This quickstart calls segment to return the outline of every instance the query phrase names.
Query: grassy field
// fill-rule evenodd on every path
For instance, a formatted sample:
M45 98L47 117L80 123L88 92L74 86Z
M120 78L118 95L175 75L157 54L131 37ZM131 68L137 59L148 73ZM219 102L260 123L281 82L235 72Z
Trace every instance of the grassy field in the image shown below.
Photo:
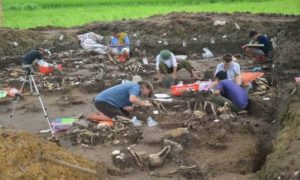
M134 19L146 17L156 14L165 14L171 12L180 12L184 11L189 12L241 12L264 13L270 13L291 14L300 15L300 0L63 0L3 0L4 18L4 26L16 28L27 28L41 26L60 26L67 27L79 25L95 21L109 21L125 19Z

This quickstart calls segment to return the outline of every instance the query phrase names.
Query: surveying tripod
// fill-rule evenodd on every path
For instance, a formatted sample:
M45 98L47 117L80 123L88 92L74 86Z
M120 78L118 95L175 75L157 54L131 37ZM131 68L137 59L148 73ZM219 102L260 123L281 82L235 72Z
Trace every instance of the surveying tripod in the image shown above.
M31 95L38 96L39 100L43 110L44 116L47 121L49 127L49 131L46 132L52 131L51 132L53 136L53 134L54 132L51 126L50 122L46 109L44 105L38 89L35 81L34 76L32 73L34 72L32 68L32 65L24 65L22 66L25 71L26 71L26 75L25 76L23 80L22 78L22 84L20 92L22 93L26 82L29 82ZM19 100L21 96L21 94L16 94L16 101L15 101L13 109L10 115L10 118L12 118L17 105Z

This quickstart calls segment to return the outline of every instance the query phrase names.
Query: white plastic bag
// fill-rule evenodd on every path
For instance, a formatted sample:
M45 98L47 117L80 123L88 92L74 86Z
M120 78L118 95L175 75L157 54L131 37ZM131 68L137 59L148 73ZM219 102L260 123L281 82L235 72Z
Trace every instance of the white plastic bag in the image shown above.
M214 57L214 55L206 46L204 49L203 47L203 51L206 52L202 54L203 58L210 58Z
M222 20L218 20L214 21L213 25L216 26L220 25L221 26L225 25L226 23L226 21Z

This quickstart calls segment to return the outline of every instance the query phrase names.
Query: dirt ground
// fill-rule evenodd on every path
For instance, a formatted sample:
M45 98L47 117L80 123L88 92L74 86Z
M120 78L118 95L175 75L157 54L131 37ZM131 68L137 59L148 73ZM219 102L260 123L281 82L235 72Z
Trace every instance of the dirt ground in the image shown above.
M276 138L287 118L282 118L282 112L286 112L287 99L294 95L290 92L300 87L292 83L288 89L285 84L293 81L293 77L299 76L299 51L289 50L299 47L299 16L291 16L238 14L209 14L175 13L164 16L155 16L145 19L132 21L128 20L110 23L95 23L80 27L68 29L47 27L30 30L23 30L1 29L0 37L1 45L1 69L0 78L2 86L20 87L21 83L18 78L22 76L19 65L24 52L30 48L40 46L49 48L54 55L49 61L55 61L62 64L64 68L64 75L56 74L44 77L35 77L38 84L44 104L51 120L60 117L74 117L81 113L83 121L91 113L96 111L91 102L93 97L102 90L120 82L125 79L131 80L134 75L139 75L145 80L151 81L154 85L157 93L164 93L171 94L170 90L159 85L154 80L154 58L161 49L170 49L177 55L185 54L201 76L208 80L216 65L221 62L221 56L225 53L242 54L240 46L247 42L248 29L255 29L276 39L277 48L272 51L273 62L268 64L252 64L249 59L243 58L237 60L241 65L242 71L247 71L256 66L262 66L265 70L270 88L262 95L258 95L250 91L251 107L247 116L237 115L232 116L228 113L220 114L216 117L211 111L203 107L206 97L198 94L186 94L182 97L174 97L174 103L163 103L166 110L155 107L148 109L138 108L131 116L135 115L145 122L150 115L159 123L158 127L150 128L145 125L137 128L130 125L114 128L109 130L98 128L94 123L89 123L90 130L84 134L82 129L73 128L65 134L58 134L59 145L71 152L80 155L94 163L98 161L104 162L108 168L109 179L258 179L267 179L281 177L294 179L298 178L299 162L295 162L281 166L276 155L266 156L277 150ZM107 56L91 54L81 50L75 35L90 31L103 35L108 36L110 30L117 25L130 35L133 48L133 56L129 62L121 64L110 61ZM0 100L0 124L6 128L30 132L44 139L50 134L39 134L40 130L48 128L41 106L37 97L33 96L24 96L18 104L14 115L10 119L10 113L13 106L13 98L5 98ZM140 169L132 158L122 161L113 160L111 153L115 150L120 150L126 155L128 146L135 144L134 149L136 153L146 156L157 153L169 144L166 140L173 141L172 149L166 157L162 166L156 167L150 167L147 157L143 162L144 166ZM151 64L142 66L142 71L131 71L129 66L141 63L142 58L141 51L146 51L146 56ZM180 70L177 78L185 83L194 83L185 70ZM201 56L203 47L207 47L214 52L215 58L205 59ZM294 142L291 148L291 159L296 157L299 152L299 143ZM297 175L284 175L270 176L274 169L279 169L281 173L288 173ZM225 25L213 26L215 20L227 21ZM91 133L96 136L94 141L84 135ZM297 102L288 110L297 111L298 106ZM275 157L275 166L270 166L268 161L272 162L272 156ZM161 40L170 42L166 46L157 42ZM181 47L184 39L187 43L187 47ZM138 38L141 42L141 46L135 45ZM204 112L204 116L198 117L199 112ZM159 114L153 114L153 110L159 110ZM24 91L28 92L29 88L27 85ZM64 39L58 40L63 33ZM14 46L13 42L18 42L18 46ZM283 143L283 150L288 144ZM83 137L79 143L78 137ZM50 148L47 151L57 151ZM20 72L15 75L11 72Z
M29 133L23 132L16 132L5 130L1 130L1 143L0 147L1 159L1 168L0 172L1 178L6 179L71 179L81 179L85 178L96 179L98 178L94 175L93 175L69 168L70 167L59 166L51 161L51 159L62 160L69 163L78 165L82 167L89 168L96 168L93 164L79 156L74 155L53 143L41 139ZM49 158L50 160L46 159Z

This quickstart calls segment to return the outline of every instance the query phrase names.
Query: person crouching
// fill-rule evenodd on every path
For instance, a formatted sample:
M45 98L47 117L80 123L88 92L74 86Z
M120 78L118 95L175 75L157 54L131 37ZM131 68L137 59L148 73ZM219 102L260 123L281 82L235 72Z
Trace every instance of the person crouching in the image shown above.
M108 119L106 120L108 120L117 116L128 116L130 111L133 111L133 104L135 105L148 107L152 105L152 104L148 102L150 101L142 100L138 97L151 97L153 93L153 88L152 84L146 81L142 81L137 83L126 83L117 85L109 88L103 91L97 95L96 96L94 100L94 104L97 110L104 114Z
M217 80L218 84L215 88L213 92L214 95L212 99L212 102L220 106L223 106L226 102L230 104L231 108L234 112L238 112L244 110L248 105L248 96L245 90L235 83L234 81L227 79L227 73L224 71L219 71L216 75Z

